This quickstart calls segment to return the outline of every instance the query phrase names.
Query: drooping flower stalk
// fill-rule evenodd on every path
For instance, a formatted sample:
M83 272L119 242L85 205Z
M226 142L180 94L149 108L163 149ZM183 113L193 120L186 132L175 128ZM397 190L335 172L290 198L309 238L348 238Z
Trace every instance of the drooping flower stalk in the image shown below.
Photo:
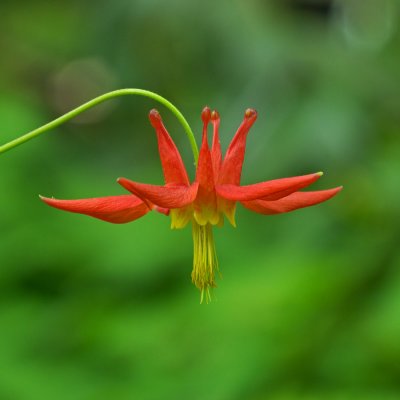
M198 155L198 148L192 131L190 126L181 112L168 100L156 93L147 90L134 88L125 88L106 93L91 100L50 122L1 146L0 147L0 154L10 150L62 124L95 106L107 100L126 95L136 95L150 98L162 104L172 112L177 118L183 127L190 142L195 161L197 163Z

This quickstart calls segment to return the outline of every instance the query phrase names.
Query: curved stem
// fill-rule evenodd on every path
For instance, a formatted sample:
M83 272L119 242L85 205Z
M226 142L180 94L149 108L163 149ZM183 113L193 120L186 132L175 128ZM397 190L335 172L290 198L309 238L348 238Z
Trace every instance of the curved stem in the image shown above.
M183 127L190 143L196 164L197 162L199 152L193 133L188 123L182 114L173 104L163 97L153 92L141 89L128 89L130 88L117 90L104 94L93 99L76 108L56 119L24 135L1 146L0 147L0 154L5 152L38 136L47 131L60 125L96 105L112 98L124 95L136 95L148 97L161 103L175 115Z

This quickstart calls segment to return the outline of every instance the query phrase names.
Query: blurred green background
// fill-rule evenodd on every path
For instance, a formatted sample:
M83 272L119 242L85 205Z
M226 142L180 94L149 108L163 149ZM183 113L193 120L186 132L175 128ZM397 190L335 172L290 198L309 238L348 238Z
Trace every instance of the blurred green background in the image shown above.
M294 399L400 399L400 253L398 248L400 207L399 171L400 165L400 4L397 0L335 1L324 0L236 1L121 0L89 2L74 0L63 2L1 0L0 8L0 143L4 143L109 90L126 87L146 88L167 97L180 108L200 139L200 112L205 104L221 112L221 142L226 149L247 107L255 107L260 115L249 136L243 175L243 184L324 170L325 175L312 189L344 185L344 192L325 204L279 216L263 217L238 206L236 230L227 225L215 232L222 275L215 303L199 306L199 294L190 281L193 248L190 229L170 231L168 218L152 213L131 224L117 225L48 208L39 201L37 194L62 198L82 198L126 193L114 180L121 175L142 182L163 183L155 136L147 117L149 109L158 107L193 177L193 164L189 144L182 129L169 111L145 98L127 97L112 101L0 157L0 400L183 399L231 400Z

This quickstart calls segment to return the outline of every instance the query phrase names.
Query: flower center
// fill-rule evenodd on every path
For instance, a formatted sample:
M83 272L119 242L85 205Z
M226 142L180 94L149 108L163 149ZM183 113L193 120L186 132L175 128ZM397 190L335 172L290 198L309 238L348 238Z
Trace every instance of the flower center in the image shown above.
M211 301L212 288L216 288L215 277L215 272L219 272L218 263L212 229L212 227L209 223L203 226L198 224L194 219L192 225L192 230L194 246L194 253L193 268L191 276L192 277L192 281L201 292L200 304L205 299L207 303Z

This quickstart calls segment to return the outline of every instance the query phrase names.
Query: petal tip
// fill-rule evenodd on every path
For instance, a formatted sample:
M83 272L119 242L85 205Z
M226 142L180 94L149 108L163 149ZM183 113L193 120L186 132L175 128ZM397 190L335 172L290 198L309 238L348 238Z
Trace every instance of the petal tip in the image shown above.
M160 114L157 109L152 109L149 113L149 118L151 123L153 127L157 127L162 123L162 119Z
M329 192L331 193L331 197L332 197L338 194L338 193L342 191L343 187L344 186L340 186L330 189L328 189L324 190L328 193Z
M201 116L201 120L202 118L203 123L208 123L210 121L211 117L211 111L209 107L207 106L205 106L202 111Z
M257 117L257 111L255 109L249 108L247 110L246 108L245 114L245 118L248 119L252 119L252 118L256 119Z
M47 204L49 204L53 199L54 201L54 198L50 198L43 196L39 194L38 196L40 200Z
M129 190L127 186L129 185L129 180L127 178L119 177L118 177L116 181L117 181L118 185L119 184L126 189Z
M220 118L220 116L217 110L213 110L211 113L211 120L214 121L218 121Z
M324 175L325 174L321 171L320 171L315 174L319 176L320 176L320 177Z

